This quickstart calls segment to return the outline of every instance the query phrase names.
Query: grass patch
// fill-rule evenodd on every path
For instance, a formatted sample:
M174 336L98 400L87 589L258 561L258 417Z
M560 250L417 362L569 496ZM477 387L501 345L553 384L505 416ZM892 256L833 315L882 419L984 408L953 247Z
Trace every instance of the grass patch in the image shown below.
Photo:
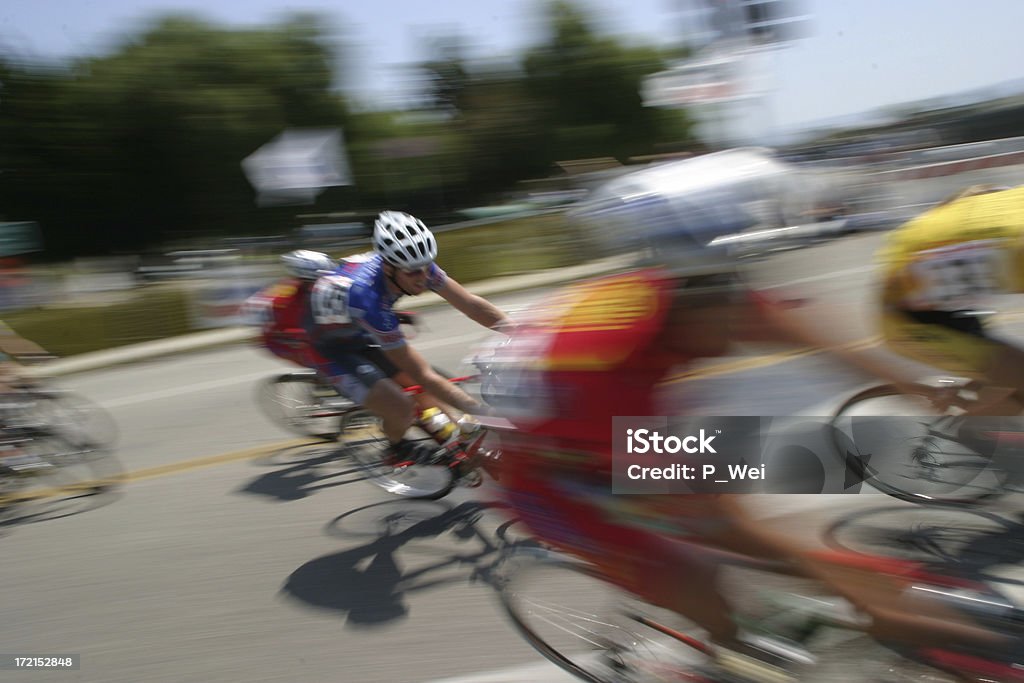
M58 356L67 356L179 335L194 331L189 314L188 292L177 286L157 286L132 291L130 300L103 306L29 309L4 315L4 321L21 335L37 343Z
M470 225L465 228L446 230L435 233L439 250L438 262L450 276L464 284L500 276L539 271L579 264L587 260L589 255L574 229L568 224L563 213L557 212L501 219L481 224ZM365 247L343 255L366 251Z
M128 292L129 300L102 306L29 309L3 315L4 321L20 334L59 356L67 356L170 337L197 331L192 321L190 306L192 293L188 287L180 282L148 286ZM576 233L568 224L561 212L501 219L437 233L440 265L458 282L469 283L505 275L546 270L579 264L587 260L588 255ZM342 254L332 254L342 256L368 251L369 244Z

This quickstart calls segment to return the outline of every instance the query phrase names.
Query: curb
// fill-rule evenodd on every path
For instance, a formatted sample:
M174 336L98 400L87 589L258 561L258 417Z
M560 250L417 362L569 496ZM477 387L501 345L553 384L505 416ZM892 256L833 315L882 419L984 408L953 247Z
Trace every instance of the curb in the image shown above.
M161 357L254 340L257 336L257 328L245 326L211 330L100 351L86 353L25 368L23 373L32 377L55 377ZM608 258L576 266L485 280L466 287L472 292L485 297L540 287L552 286L616 271L629 265L633 259L631 255ZM436 293L423 294L403 305L402 309L423 309L446 303Z

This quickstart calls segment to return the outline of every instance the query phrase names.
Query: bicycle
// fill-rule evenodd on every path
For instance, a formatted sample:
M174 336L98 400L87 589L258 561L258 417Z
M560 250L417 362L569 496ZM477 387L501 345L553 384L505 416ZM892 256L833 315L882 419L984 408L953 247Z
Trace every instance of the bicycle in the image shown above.
M881 645L865 636L865 622L845 602L791 588L761 591L756 601L747 601L735 620L747 634L746 640L764 653L756 659L732 653L718 654L701 629L678 615L653 606L616 588L616 581L592 565L544 548L517 549L519 564L506 572L500 587L501 605L522 637L550 661L581 680L596 683L770 681L823 680L835 666L842 680L851 680L849 668L865 662L874 670L861 672L869 681L894 673L909 681L907 670L923 667L933 682L937 671L960 678L985 674L989 680L1023 681L1024 673L1011 662L1003 662L970 652L953 652L937 648L913 650ZM966 617L1019 636L1024 610L986 583L941 575L940 568L876 557L853 560L853 565L907 578L911 590L921 591ZM764 584L766 571L778 581L790 574L783 566L731 555L727 561L734 570L761 572L758 579L737 580L738 588ZM821 553L839 564L850 562L846 557Z
M66 493L91 495L108 491L119 485L124 473L120 462L109 449L81 442L73 443L59 433L41 426L29 424L14 424L10 422L0 430L0 510L5 511L29 500L51 497Z
M64 492L79 492L96 493L110 489L120 481L124 470L111 449L117 438L117 427L109 413L95 403L73 391L52 386L40 376L20 376L5 382L6 391L0 394L0 506L5 508L27 499L41 498Z
M310 345L306 331L302 329L280 331L272 336L278 343L291 348L293 357L306 368L269 377L258 385L256 393L257 404L274 423L299 436L316 438L325 441L335 441L341 433L340 419L357 407L351 400L341 395L329 381L313 369L315 353ZM417 314L409 312L398 312L399 323L414 330L419 327Z
M831 436L837 453L845 459L845 466L856 478L897 499L918 504L953 505L975 505L1014 490L1024 479L1024 463L1019 456L1024 442L1024 420L1017 417L984 418L968 416L978 397L979 383L955 378L941 378L931 383L922 383L915 394L887 384L866 388L846 399L835 412L831 420Z
M489 430L483 423L474 435L450 440L442 450L439 444L437 462L395 466L388 462L389 442L381 430L380 418L342 395L314 370L300 370L279 375L264 381L259 388L260 403L266 413L279 424L298 434L341 443L343 453L359 465L369 480L390 493L407 498L434 499L442 498L458 485L474 487L482 483L483 474L500 456L500 450L483 448ZM483 373L455 376L435 366L434 371L455 385L480 382ZM407 437L414 441L435 442L417 419ZM409 312L399 312L399 323L417 329L419 324L417 315ZM292 335L296 350L308 345L304 331L298 330ZM424 393L421 386L409 386L402 391L415 396ZM284 397L287 392L299 397L293 400Z
M482 483L484 471L496 475L494 468L501 456L500 448L485 448L493 422L484 420L474 434L455 438L439 449L436 462L396 466L389 462L389 443L382 431L380 418L360 406L347 411L342 418L340 439L345 453L362 467L371 481L390 493L407 498L436 499L444 497L457 486L476 487ZM420 434L411 440L434 442L434 438L417 421L412 428ZM445 374L449 382L459 384L479 381L478 374L455 377ZM414 395L424 393L420 385L403 388L405 392Z
M276 398L272 403L280 408L277 412L279 423L302 435L340 443L342 452L361 467L368 479L388 492L402 497L433 499L444 497L457 485L474 486L479 484L482 476L475 465L480 459L496 459L497 453L481 448L487 431L483 426L472 438L454 440L445 447L443 462L413 464L397 467L388 463L389 442L381 430L380 418L340 394L314 371L296 371L271 378L261 386L261 393L273 385ZM411 440L437 444L417 419L407 436ZM471 383L478 379L477 375L454 376L434 367L436 372L455 384ZM307 401L283 402L280 397L286 390L293 393L305 392L313 398ZM417 385L403 388L404 393L415 395L423 393L423 389Z
M11 385L13 392L0 397L0 410L6 413L8 422L12 419L12 412L19 412L15 421L43 426L75 445L96 449L111 448L118 439L118 428L112 416L103 408L89 399L71 390L55 386L40 377L26 377ZM6 401L10 406L2 406Z
M335 441L341 432L339 419L356 407L354 403L338 393L334 387L314 370L310 369L279 374L262 381L257 390L257 402L263 411L274 423L302 437L310 437L326 441Z

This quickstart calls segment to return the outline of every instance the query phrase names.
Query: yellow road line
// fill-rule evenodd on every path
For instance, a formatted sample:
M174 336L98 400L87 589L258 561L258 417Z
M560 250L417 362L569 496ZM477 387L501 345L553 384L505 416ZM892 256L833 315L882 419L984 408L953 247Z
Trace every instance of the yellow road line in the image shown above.
M121 480L125 482L134 482L168 475L180 472L209 467L226 463L250 459L273 454L279 451L306 445L324 444L328 442L296 439L233 452L183 461L126 473Z
M123 483L142 481L238 461L253 459L291 448L326 443L302 439L294 439L232 452L177 462L127 473L116 480ZM815 348L802 348L779 353L756 356L718 364L678 374L669 379L666 383L681 383L736 373L783 363L796 359L825 353L827 349ZM39 489L0 497L0 505L16 502L47 498L91 489L98 482L81 482L67 487ZM849 351L857 351L875 346L881 341L879 337L869 337L837 347Z
M60 487L43 488L4 495L0 495L0 506L20 502L43 499L63 495L93 490L101 484L136 482L237 461L253 459L300 446L322 444L327 442L295 439L212 456L198 458L145 469L106 479L78 482Z

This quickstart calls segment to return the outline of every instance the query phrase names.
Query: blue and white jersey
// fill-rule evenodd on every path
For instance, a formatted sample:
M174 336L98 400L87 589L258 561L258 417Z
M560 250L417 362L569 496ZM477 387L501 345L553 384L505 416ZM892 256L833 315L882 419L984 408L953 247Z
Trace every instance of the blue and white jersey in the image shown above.
M375 345L384 349L395 348L406 342L393 307L399 296L392 295L388 289L383 260L376 252L352 257L342 262L334 273L318 280L311 293L310 319L306 327L315 347L322 353L329 355L332 348L342 347L348 352L364 346ZM447 278L446 273L435 264L431 264L426 287L432 291L440 290Z

